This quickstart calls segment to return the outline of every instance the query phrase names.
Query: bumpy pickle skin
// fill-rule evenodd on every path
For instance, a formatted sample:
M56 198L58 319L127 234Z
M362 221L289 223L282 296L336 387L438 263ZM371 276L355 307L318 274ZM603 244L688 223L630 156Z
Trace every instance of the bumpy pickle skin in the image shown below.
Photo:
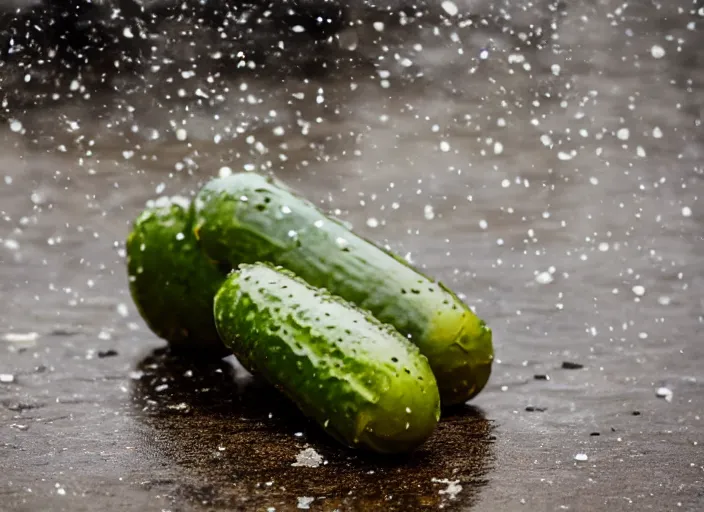
M390 326L383 324L367 312L323 290L313 287L283 268L260 263L241 266L229 276L216 295L214 308L216 325L222 339L244 366L260 375L286 394L306 415L314 419L333 437L347 446L382 453L404 453L417 448L433 433L440 416L440 398L435 378L427 360L415 346Z
M227 270L221 270L201 251L192 230L192 212L186 198L174 197L151 202L135 221L126 242L127 266L130 293L141 316L156 335L166 340L174 351L206 358L224 357L229 353L218 335L213 316L213 302L215 294L226 278Z
M242 263L268 262L289 269L312 286L324 288L370 312L382 322L392 325L415 344L428 359L436 377L444 405L459 404L472 398L484 388L490 376L494 357L492 331L470 308L445 286L419 272L398 256L355 234L339 222L329 218L309 201L297 195L280 181L254 173L244 172L213 180L204 186L193 201L194 232L204 250L212 259L229 265L233 268Z

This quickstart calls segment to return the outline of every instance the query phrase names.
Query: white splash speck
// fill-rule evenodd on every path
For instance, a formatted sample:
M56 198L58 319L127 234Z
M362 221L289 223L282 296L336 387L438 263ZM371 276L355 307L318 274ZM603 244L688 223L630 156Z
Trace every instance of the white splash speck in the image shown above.
M0 383L13 383L15 379L14 375L10 374L0 374Z
M656 391L656 396L659 398L663 398L666 402L671 402L673 398L673 391L666 387L661 387Z
M455 16L458 14L459 10L457 6L454 2L450 1L442 1L441 6L446 13L451 16Z
M645 293L645 288L641 285L636 285L632 287L632 290L635 295L640 297L644 295Z
M435 218L435 215L434 210L432 205L425 205L424 210L424 215L426 220L431 220Z
M229 176L232 175L233 171L229 166L224 166L219 169L218 174L219 178L224 178Z
M587 461L588 459L588 458L587 454L581 453L579 453L574 456L574 460L579 461Z
M545 271L538 273L535 278L535 281L539 284L548 284L554 281L553 275L549 272L548 271Z
M22 333L11 333L13 332L4 334L5 340L11 343L27 343L36 341L40 335L36 332Z
M3 245L6 249L15 251L19 249L20 245L19 244L16 240L11 239L8 239L4 240Z
M440 495L447 494L451 500L456 498L457 494L458 494L462 491L462 487L459 483L459 480L455 480L443 479L432 478L431 481L435 483L447 484L447 487L438 491Z
M654 138L658 139L663 137L663 133L661 129L659 127L655 127L652 131L652 134Z
M682 216L686 217L690 217L692 215L692 211L690 207L686 206L684 206L681 210Z
M488 228L488 223L485 219L481 219L479 222L479 225L480 229L485 230Z
M440 144L440 150L443 152L449 152L451 147L450 146L449 142L445 141L441 141Z
M619 129L616 134L618 138L619 139L624 141L629 139L630 135L630 133L629 129L624 127Z
M9 125L11 131L15 133L19 133L23 131L23 124L18 120L10 120Z
M369 217L366 222L367 226L371 228L375 228L378 227L379 223L377 219L374 217Z
M312 448L307 448L299 452L296 456L296 462L292 463L291 466L298 467L307 467L316 468L320 466L323 460L322 456Z
M660 59L664 57L666 52L665 53L665 49L662 46L658 45L653 45L651 48L651 53L652 57L656 59Z
M658 299L658 303L661 305L666 306L670 304L671 302L671 300L669 296L660 296Z
M127 317L129 313L127 305L124 303L119 303L116 308L116 309L118 313L121 317Z
M177 140L181 141L185 141L187 139L188 135L187 130L183 128L180 128L176 130L176 136Z
M297 508L302 509L308 509L310 508L310 504L314 501L315 497L308 497L304 496L302 497L298 497L298 503Z

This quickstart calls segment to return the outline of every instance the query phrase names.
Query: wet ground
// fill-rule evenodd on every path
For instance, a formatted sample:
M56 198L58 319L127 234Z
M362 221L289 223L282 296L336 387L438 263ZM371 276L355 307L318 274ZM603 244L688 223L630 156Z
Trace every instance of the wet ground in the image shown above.
M415 22L400 26L365 23L299 59L323 55L323 71L297 65L253 67L217 66L203 57L195 71L178 59L146 74L138 87L128 78L87 98L79 83L70 91L18 82L5 68L0 160L0 449L4 469L0 478L0 511L161 510L184 511L219 510L704 510L704 126L704 10L683 0L665 3L582 2L557 11L544 4L524 12L514 4L511 24L476 23L464 27ZM446 413L434 436L416 454L400 459L364 457L336 446L269 388L251 380L232 362L183 361L169 355L139 317L128 294L123 240L145 200L166 194L191 194L223 167L275 173L365 235L388 245L461 293L494 330L497 360L489 387L467 406ZM53 92L29 108L38 90ZM545 27L538 38L528 27ZM489 7L473 2L481 14Z

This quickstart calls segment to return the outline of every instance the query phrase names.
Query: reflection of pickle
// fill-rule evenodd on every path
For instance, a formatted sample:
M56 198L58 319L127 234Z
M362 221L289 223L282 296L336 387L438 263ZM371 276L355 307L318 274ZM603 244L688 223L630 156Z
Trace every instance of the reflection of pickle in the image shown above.
M445 412L432 437L416 452L403 456L364 455L339 446L314 423L308 420L281 394L262 382L236 372L226 361L189 363L160 349L145 358L136 369L143 373L134 383L133 396L141 421L153 430L153 434L144 436L142 450L155 450L174 461L169 475L174 476L174 495L210 509L266 511L269 506L279 511L298 510L299 497L315 498L309 505L311 511L408 511L434 509L452 510L465 509L473 504L486 479L492 457L491 426L479 409L462 405ZM300 452L309 447L314 449L328 462L317 467L292 466ZM452 493L439 493L450 489L444 478L463 487L452 500Z

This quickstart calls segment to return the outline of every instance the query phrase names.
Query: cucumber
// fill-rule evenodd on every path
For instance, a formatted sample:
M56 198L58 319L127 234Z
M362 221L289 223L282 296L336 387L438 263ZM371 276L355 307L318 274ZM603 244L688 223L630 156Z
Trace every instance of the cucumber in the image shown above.
M197 241L193 235L191 211L188 200L180 197L164 198L151 202L135 221L126 242L127 266L130 292L138 311L149 327L156 335L168 341L173 350L208 357L223 357L229 353L218 335L213 316L213 302L215 294L225 279L229 269L221 270L200 251Z
M229 276L216 295L214 309L216 326L223 341L247 369L260 375L284 393L308 416L314 419L334 438L350 447L368 449L382 453L397 453L411 451L425 441L432 433L440 417L440 398L434 375L426 359L415 346L390 326L381 323L369 313L321 289L313 287L287 270L260 263L252 265L243 264Z
M399 257L356 235L340 223L325 216L323 212L279 181L253 173L246 172L212 180L200 190L192 204L194 212L194 232L202 248L213 260L236 267L240 263L268 262L289 269L313 286L323 288L370 312L384 323L390 324L416 344L428 359L436 377L444 406L468 401L482 390L490 376L493 359L492 331L451 290L414 269Z

